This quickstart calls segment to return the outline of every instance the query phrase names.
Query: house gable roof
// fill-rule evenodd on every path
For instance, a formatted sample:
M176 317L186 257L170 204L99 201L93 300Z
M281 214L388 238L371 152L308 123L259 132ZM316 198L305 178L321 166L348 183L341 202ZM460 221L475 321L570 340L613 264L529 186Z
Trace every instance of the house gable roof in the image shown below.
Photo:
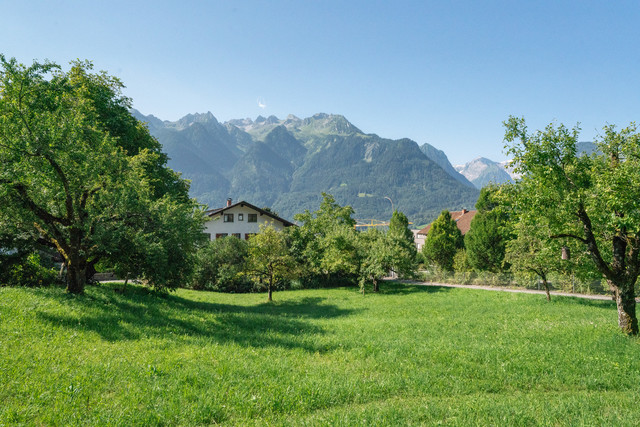
M470 211L464 209L460 211L453 211L449 212L451 217L455 222L462 235L465 235L470 229L470 225L472 220L477 212L476 210ZM429 224L418 232L417 234L426 236L430 229L432 224Z
M243 207L248 207L256 211L262 215L265 215L275 220L282 222L285 227L294 226L295 224L272 213L266 210L256 207L256 206L245 201L241 201L222 208L213 209L205 211L205 215L211 218L217 215L222 215L226 211L233 208L238 206Z

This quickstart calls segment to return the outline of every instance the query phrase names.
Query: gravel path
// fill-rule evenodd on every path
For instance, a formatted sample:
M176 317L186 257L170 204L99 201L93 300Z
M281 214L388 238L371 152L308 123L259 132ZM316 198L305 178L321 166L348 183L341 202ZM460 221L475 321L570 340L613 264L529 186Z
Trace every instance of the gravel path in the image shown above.
M421 286L444 287L478 289L492 291L506 292L519 293L538 294L546 296L545 291L541 290L520 289L486 286L454 284L450 284L431 282L424 282L404 280L399 282L413 284ZM607 295L593 295L570 293L552 291L549 293L553 296L563 296L581 298L595 300L612 300L612 297Z

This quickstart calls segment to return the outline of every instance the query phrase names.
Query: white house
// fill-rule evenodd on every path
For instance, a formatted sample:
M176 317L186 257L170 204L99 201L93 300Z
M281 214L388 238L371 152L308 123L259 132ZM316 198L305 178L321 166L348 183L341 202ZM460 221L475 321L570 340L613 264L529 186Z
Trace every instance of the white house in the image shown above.
M421 252L425 242L426 235L420 234L421 230L417 229L411 229L412 232L414 236L414 242L419 253L420 252Z
M270 212L243 201L232 204L232 199L227 199L227 205L222 208L214 209L204 212L209 218L205 224L205 228L204 232L209 234L211 241L221 237L234 236L243 239L247 239L252 235L258 233L260 224L270 224L277 230L281 230L294 224Z

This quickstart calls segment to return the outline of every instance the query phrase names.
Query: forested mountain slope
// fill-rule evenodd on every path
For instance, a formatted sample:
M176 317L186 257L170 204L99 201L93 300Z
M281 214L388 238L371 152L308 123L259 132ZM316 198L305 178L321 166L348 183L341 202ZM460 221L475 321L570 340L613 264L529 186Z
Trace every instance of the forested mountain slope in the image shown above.
M323 191L333 194L339 203L352 205L358 218L388 219L391 215L391 205L385 197L392 198L395 208L403 211L416 225L432 221L444 209L473 208L479 192L462 177L456 178L425 154L415 142L408 139L391 140L364 133L340 115L317 114L304 120L291 115L282 120L274 116L235 120L220 124L211 113L187 115L176 122L163 121L134 111L136 117L147 123L152 133L162 144L170 158L169 165L192 180L191 194L210 207L220 207L228 197L238 200L243 199L259 206L269 206L283 217L291 219L295 213L316 209Z

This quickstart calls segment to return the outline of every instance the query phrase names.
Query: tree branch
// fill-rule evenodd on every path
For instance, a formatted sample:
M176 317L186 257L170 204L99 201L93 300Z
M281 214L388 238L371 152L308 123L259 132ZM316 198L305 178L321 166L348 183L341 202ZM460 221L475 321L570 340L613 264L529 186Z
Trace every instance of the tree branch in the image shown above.
M585 244L589 244L588 243L587 239L585 239L579 236L571 234L555 234L557 235L552 235L549 237L553 239L560 238L572 238L580 241L581 242Z
M13 187L22 203L41 220L48 224L52 224L57 223L66 226L70 226L70 220L56 216L48 212L43 208L36 204L28 195L27 188L24 184L14 182L7 180L0 180L0 183L8 184Z
M53 158L53 157L47 154L43 154L43 157L47 160L54 170L60 179L64 188L65 192L65 206L67 210L67 217L68 221L72 221L74 217L74 211L73 200L69 186L69 182L64 172L60 166Z
M581 203L576 214L582 223L585 235L585 243L598 270L609 280L615 280L615 274L609 266L604 260L599 250L593 231L593 227L590 219L583 205Z

